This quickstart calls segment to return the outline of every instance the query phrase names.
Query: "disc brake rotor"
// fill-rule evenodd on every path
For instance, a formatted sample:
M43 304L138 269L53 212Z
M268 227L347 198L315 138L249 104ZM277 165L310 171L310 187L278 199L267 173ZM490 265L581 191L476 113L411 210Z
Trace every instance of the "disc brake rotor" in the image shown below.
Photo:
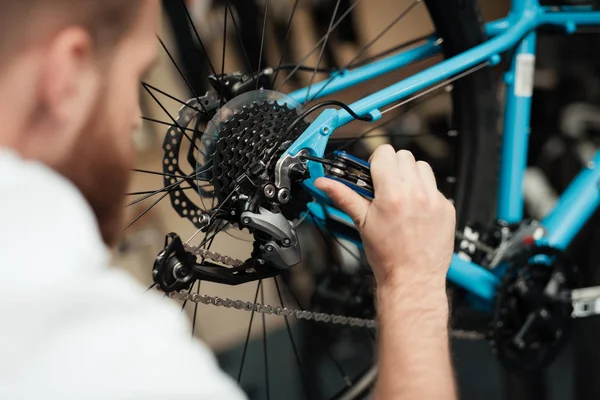
M207 208L204 199L213 197L212 189L205 187L205 183L210 177L209 171L203 171L196 177L189 173L194 172L199 158L204 152L201 147L202 128L216 112L220 101L213 92L208 92L204 97L190 99L179 111L178 117L174 124L168 129L163 142L163 173L164 187L168 189L169 197L173 208L180 217L187 219L198 228L203 226L201 215ZM200 198L185 190L186 186L191 187L196 193L200 193Z

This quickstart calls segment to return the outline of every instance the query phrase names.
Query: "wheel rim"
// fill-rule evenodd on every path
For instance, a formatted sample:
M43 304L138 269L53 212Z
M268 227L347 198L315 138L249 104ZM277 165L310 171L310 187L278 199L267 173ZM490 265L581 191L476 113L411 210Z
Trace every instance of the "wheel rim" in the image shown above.
M209 210L215 207L214 197L210 196L211 185L205 177L198 177L198 169L184 170L176 154L182 150L169 147L175 145L168 140L171 133L175 132L179 135L178 143L188 141L187 148L184 153L199 153L202 149L199 145L197 138L202 123L206 123L212 112L205 109L209 104L200 102L191 107L189 102L179 100L171 96L171 100L182 104L182 109L191 109L196 113L187 123L182 124L177 117L161 105L160 107L167 117L167 121L148 117L144 117L148 122L170 126L163 144L165 159L170 161L164 164L163 173L137 169L139 173L156 173L164 178L164 186L158 191L143 191L130 193L139 197L128 205L133 205L143 201L152 202L150 206L126 228L126 230L169 195L173 205L180 217L188 218L193 225L197 225L198 216L192 214L190 204L196 203L195 193L200 192L198 209ZM243 40L238 30L240 22L235 16L230 4L226 0L223 26L234 26L234 31L228 35L225 28L223 38L223 47L220 72L221 77L226 71L226 42L237 39L241 44ZM375 140L379 137L391 138L389 134L383 134L375 132L391 124L402 115L398 114L384 123L359 135L334 138L331 142L347 148L364 140ZM413 1L397 17L367 44L343 69L361 64L360 55L394 25L404 19L417 5L419 1ZM269 374L273 372L269 367L269 361L272 357L268 351L265 317L262 313L260 317L263 334L263 351L266 393L270 392ZM340 373L342 387L346 386L351 389L342 393L343 398L355 398L355 383L339 364L332 355L327 355L330 361ZM328 24L328 31L337 26L360 1L353 2L347 10L340 9L341 0L336 0L334 10ZM265 1L261 13L261 40L258 65L264 64L264 49L265 35L268 25L269 1ZM292 68L290 73L283 77L285 53L280 56L278 67L274 68L274 79L280 81L279 88L288 83L301 68ZM243 377L245 361L251 335L252 325L255 321L252 311L241 358L240 367L236 377L239 383ZM164 42L160 39L163 48L167 53L184 82L194 97L199 98L192 84ZM292 345L300 375L304 375L301 357L294 338L294 333L290 326L290 322L286 317L285 324ZM316 66L311 72L309 87L315 83L317 74L323 71L319 66L325 54L326 45L316 46L317 60ZM196 230L191 239L200 239L207 249L211 248L215 238L214 230L201 235ZM201 49L208 55L206 48L188 10L184 8L191 27L191 33L196 39ZM161 104L157 93L169 96L155 86L143 83L143 87L156 104ZM316 234L321 236L344 252L349 253L342 242L334 236L328 239L329 233L319 229ZM290 33L299 2L295 1L291 10L286 31L286 41ZM273 279L280 305L284 306L284 292L279 286L279 282L287 286L287 281ZM253 297L256 304L260 293L262 303L265 295L264 282L257 282ZM213 228L235 236L235 228L231 229L226 223ZM195 332L198 308L196 303L193 309L192 336ZM189 288L189 292L200 294L201 282L196 282ZM243 50L244 62L249 68L252 64L245 50ZM216 76L218 69L208 59L209 68ZM223 93L218 93L219 108L223 105ZM395 139L401 144L407 136L396 135ZM327 45L330 35L326 34L321 42ZM358 381L362 386L366 380L364 376ZM335 259L335 255L328 256L330 262ZM188 304L184 302L181 309L184 310ZM293 292L293 287L287 287L288 292ZM304 389L307 396L311 389ZM237 237L243 241L249 237ZM197 118L204 113L206 118ZM364 264L361 257L357 262ZM306 103L311 100L307 94ZM372 376L374 369L367 376ZM200 124L193 124L200 120ZM453 182L448 182L451 187ZM316 93L313 98L320 93Z

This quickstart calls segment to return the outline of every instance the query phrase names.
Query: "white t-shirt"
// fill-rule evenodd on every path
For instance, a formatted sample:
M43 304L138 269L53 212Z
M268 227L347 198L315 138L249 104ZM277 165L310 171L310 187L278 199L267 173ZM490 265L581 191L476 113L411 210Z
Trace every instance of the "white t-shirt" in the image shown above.
M233 381L220 371L214 357L204 344L191 340L189 323L176 306L155 293L148 292L125 273L108 268L109 252L101 240L97 224L90 208L76 188L67 180L44 166L22 160L9 150L0 151L0 400L23 399L170 399L176 400L228 399L237 400L245 397Z

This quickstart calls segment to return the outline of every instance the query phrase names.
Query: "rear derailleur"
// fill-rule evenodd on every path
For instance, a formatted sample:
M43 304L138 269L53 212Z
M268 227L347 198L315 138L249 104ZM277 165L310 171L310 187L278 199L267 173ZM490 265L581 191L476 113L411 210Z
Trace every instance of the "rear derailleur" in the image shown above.
M197 280L201 280L231 285L237 285L278 275L282 271L300 262L300 248L296 232L292 224L280 213L273 213L260 206L257 212L247 211L242 212L239 219L240 225L251 229L254 233L256 240L251 258L243 262L226 257L184 244L177 234L171 233L166 237L164 250L159 254L154 264L153 273L154 281L161 290L165 292L177 291L187 289ZM206 259L216 259L220 264L211 262Z
M194 248L183 243L180 237L174 233L167 234L164 250L158 255L153 267L153 278L160 290L170 292L187 289L197 280L201 280L230 285L237 285L275 276L300 262L300 246L295 228L279 208L288 204L291 196L288 188L277 189L270 181L254 176L251 180L247 174L242 174L236 181L236 188L211 215L205 214L201 219L204 233L212 229L216 231L226 223L249 229L254 236L254 249L249 259L243 262L213 253L198 247ZM306 172L305 165L301 163L293 163L278 172L287 176L286 182L294 182L307 178L305 173L297 174L298 168Z

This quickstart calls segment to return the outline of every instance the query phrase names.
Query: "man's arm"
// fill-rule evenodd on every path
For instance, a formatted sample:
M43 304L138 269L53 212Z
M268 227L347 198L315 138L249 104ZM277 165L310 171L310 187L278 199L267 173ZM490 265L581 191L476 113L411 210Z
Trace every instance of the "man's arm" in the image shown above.
M447 330L448 310L446 297L435 292L426 293L414 291L402 286L378 288L377 299L379 314L379 376L376 388L375 400L398 399L453 399L455 391L449 353L449 347Z
M438 191L433 173L428 163L416 162L410 151L395 152L391 146L382 146L376 150L371 161L371 171L376 196L371 203L338 182L322 179L317 181L317 186L326 192L333 201L353 219L361 234L367 257L377 281L377 306L379 318L379 376L375 391L375 400L402 399L452 399L456 397L449 353L448 332L448 304L445 289L445 279L453 251L455 220L455 211L450 202Z

